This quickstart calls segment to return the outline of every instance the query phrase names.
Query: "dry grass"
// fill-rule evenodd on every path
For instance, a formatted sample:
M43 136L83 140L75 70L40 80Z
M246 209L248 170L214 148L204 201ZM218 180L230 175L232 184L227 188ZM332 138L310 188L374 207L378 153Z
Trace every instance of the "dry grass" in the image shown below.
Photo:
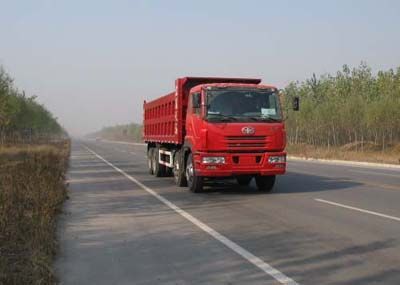
M65 141L48 145L0 147L0 284L52 284L56 282L52 269L52 262L57 246L55 238L56 216L60 212L61 206L66 197L66 188L64 182L64 178L68 165L70 147L69 142Z
M400 164L400 145L391 146L382 151L380 146L376 146L372 144L365 144L361 151L361 147L351 144L340 147L319 147L303 144L299 144L295 145L288 145L287 149L288 155L312 158L332 159L343 160L356 161L380 163L396 164Z

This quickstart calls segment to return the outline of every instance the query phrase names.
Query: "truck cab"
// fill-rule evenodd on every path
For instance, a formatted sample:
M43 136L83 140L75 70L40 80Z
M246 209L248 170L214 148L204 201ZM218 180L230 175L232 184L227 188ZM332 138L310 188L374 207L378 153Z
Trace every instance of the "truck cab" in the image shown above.
M220 83L197 85L190 90L185 123L185 147L190 148L191 158L191 163L187 164L186 178L190 188L201 188L204 179L214 178L235 177L241 185L247 185L254 176L258 187L268 191L272 187L275 181L275 175L285 173L286 165L286 154L284 150L286 143L286 135L283 121L278 89L274 86L254 84Z

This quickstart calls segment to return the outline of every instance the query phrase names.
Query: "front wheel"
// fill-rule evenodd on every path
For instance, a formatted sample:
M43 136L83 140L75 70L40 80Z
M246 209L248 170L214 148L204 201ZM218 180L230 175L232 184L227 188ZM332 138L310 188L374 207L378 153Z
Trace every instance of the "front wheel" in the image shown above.
M244 186L248 186L251 181L253 177L251 176L239 176L236 178L239 185Z
M276 177L277 176L274 175L270 176L256 176L255 179L257 187L259 191L267 192L271 192L275 183Z
M187 183L190 190L191 191L195 193L200 193L203 189L203 178L199 176L196 175L196 173L193 162L192 154L190 153L188 156L186 164L186 171L185 171Z

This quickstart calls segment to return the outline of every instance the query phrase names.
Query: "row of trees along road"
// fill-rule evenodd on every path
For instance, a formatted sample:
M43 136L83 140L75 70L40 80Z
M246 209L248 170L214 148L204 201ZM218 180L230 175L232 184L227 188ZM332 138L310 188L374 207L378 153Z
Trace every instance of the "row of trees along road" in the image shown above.
M91 134L88 136L93 138L97 137L111 140L115 140L130 141L138 142L142 141L142 126L138 124L132 123L131 124L127 124L105 127L103 128L99 131Z
M31 142L43 138L48 139L56 136L60 136L64 135L64 131L57 121L57 119L42 105L37 102L35 96L27 97L24 92L21 92L14 86L12 78L7 74L0 65L0 143L15 142Z
M371 73L371 68L362 62L357 68L351 69L346 65L334 75L327 74L318 78L314 75L309 79L302 82L292 82L284 90L287 113L287 129L289 143L294 144L306 143L316 146L342 146L348 144L355 144L362 150L366 143L378 146L383 150L400 142L400 67L396 70L380 71L375 74ZM301 104L300 112L290 111L289 104L294 96L299 96Z

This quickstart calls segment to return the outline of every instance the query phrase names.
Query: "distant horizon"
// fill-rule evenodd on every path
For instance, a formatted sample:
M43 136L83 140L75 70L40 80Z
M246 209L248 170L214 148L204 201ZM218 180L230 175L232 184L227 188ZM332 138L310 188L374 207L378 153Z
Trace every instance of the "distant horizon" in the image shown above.
M128 122L123 122L117 123L110 125L105 125L96 130L94 130L85 134L80 135L82 136L86 136L92 134L101 130L105 128L135 124L141 126L143 125L143 121L136 122L132 121ZM308 79L310 79L313 74L315 74L317 78L321 77L322 76L332 75L339 71L342 71L343 67L347 64L343 64L341 68L333 72L328 72L321 74L311 73L309 77L302 80L294 80L290 82L284 86L281 86L282 89L287 87L287 85L293 82L296 82L301 83ZM400 68L400 64L399 66L387 69L388 70L375 70L375 71L371 69L371 71L373 75L377 75L378 72L383 71L387 71L391 70L395 71ZM361 61L358 65L354 66L348 66L352 71L354 67L355 68L361 66L362 64L366 64L369 67L368 63L365 61ZM174 90L172 88L170 91L159 95L160 96L166 95L167 94L172 91ZM195 76L185 75L187 76L180 76L177 78L186 77L195 77ZM261 80L261 84L269 84L273 85L275 84L267 83ZM246 77L249 78L260 78L256 76L252 76L254 77ZM158 98L153 98L149 100L146 101L148 101L153 100ZM203 77L201 75L197 75L196 77ZM237 78L239 77L232 76L232 78ZM218 77L216 76L208 76L211 77Z
M55 115L71 135L82 135L99 130L103 127L129 123L141 124L142 106L143 100L151 100L173 90L175 78L186 76L255 77L282 88L292 81L303 81L313 75L334 74L345 64L353 68L365 61L375 74L378 70L397 69L400 65L400 1L353 1L351 6L347 1L322 2L313 0L299 2L287 1L206 1L189 3L177 0L165 2L129 1L103 2L90 0L82 2L77 0L59 2L41 1L10 2L2 4L5 13L0 20L0 31L3 37L0 53L0 63L14 79L16 86L30 96L35 95Z

